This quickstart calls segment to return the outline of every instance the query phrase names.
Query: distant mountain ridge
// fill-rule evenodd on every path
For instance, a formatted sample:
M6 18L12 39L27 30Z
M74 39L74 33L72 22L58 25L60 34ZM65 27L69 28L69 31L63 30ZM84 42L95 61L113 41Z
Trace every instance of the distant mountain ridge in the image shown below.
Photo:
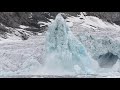
M25 26L30 28L24 28L25 31L36 32L44 32L46 29L46 25L39 24L38 22L46 22L46 23L50 22L50 19L54 19L59 12L0 12L0 35L2 35L5 39L6 37L6 33L12 33L12 31L8 28L6 27L10 27L14 29L16 28L21 29L20 25L24 25ZM87 16L95 16L99 18L109 22L111 23L115 23L119 25L120 25L120 12L85 12ZM66 16L76 16L80 14L80 12L62 12L60 13L65 13ZM24 32L21 33L24 34Z
M60 12L0 12L0 23L1 23L7 26L15 28L15 27L19 27L19 25L23 25L30 26L34 27L39 28L38 21L49 21L49 19L54 18L55 18L55 16ZM119 25L120 25L120 18L119 20L120 16L120 12L86 12L88 16L89 15L99 17L101 19L105 20L109 22L113 22ZM79 12L62 12L64 13L75 16L77 16L77 14L81 13Z

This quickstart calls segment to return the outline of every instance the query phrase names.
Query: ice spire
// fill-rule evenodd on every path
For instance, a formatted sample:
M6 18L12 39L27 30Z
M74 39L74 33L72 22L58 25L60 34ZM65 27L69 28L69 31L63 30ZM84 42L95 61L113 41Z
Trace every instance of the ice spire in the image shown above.
M72 33L69 27L67 26L65 21L61 14L61 13L57 15L54 22L52 23L47 32L46 41L46 66L50 69L59 71L59 70L63 71L65 70L73 72L75 71L74 66L78 65L81 69L81 71L88 73L93 73L94 71L92 67L95 67L91 64L92 60L87 53L86 49L85 48L82 44Z

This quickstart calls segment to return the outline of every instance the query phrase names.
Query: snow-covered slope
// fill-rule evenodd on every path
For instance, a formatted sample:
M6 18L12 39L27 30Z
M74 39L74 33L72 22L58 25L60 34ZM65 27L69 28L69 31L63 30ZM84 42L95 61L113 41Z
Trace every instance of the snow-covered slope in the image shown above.
M31 27L23 25L20 25L19 28L15 28L4 26L6 25L1 24L1 26L4 30L5 31L0 31L0 43L9 42L13 41L13 42L21 40L26 40L31 36L37 35L39 33L35 32L37 33L31 31L25 30L28 29L33 29Z

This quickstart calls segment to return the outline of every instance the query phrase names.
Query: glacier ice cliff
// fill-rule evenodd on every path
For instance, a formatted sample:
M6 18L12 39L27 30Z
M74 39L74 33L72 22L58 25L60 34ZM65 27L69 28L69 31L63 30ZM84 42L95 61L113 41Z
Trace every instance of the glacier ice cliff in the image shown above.
M71 29L76 33L74 33L85 46L88 51L95 60L98 61L100 67L103 68L111 68L117 63L120 58L120 34L119 36L120 31L120 27L118 25L117 27L111 24L111 26L107 25L105 26L109 26L105 28L104 26L103 28L100 26L101 27L97 26L93 25L93 26L85 26L81 24L75 23L74 24L72 28ZM102 21L101 24L103 23ZM92 27L94 26L94 28Z
M7 76L5 77L11 76L18 75L16 76L22 75L26 77L28 77L31 75L35 75L48 77L50 77L45 74L53 76L56 74L60 76L63 76L63 74L67 75L71 75L72 73L70 72L74 72L72 76L74 76L79 73L79 77L83 77L80 75L83 73L84 69L89 67L95 69L95 71L99 71L103 69L105 70L105 74L100 72L98 76L96 77L112 77L117 76L115 77L120 77L120 73L118 72L112 72L108 73L109 69L110 71L114 69L115 69L120 71L119 59L120 57L120 26L119 26L105 22L104 22L96 17L89 16L85 16L81 21L80 17L70 17L68 18L70 22L65 23L64 19L60 17L57 20L58 23L54 22L47 33L47 38L45 37L46 32L39 35L30 37L29 39L25 41L7 42L1 42L0 45L0 76ZM99 70L95 67L97 67L99 66ZM68 24L69 28L65 25ZM45 44L46 38L47 42ZM47 53L45 53L46 51L47 49ZM88 67L84 67L84 66L88 66ZM83 60L84 57L84 62ZM88 61L87 63L85 62ZM83 64L83 69L82 67Z

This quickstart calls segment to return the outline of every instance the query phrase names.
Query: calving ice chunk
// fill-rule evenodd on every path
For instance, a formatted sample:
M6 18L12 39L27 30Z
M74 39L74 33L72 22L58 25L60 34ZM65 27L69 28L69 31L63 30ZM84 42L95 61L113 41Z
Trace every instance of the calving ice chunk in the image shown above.
M97 68L97 67L93 65L93 63L97 64L97 62L96 62L90 57L85 48L82 44L72 33L70 29L67 25L61 14L58 14L56 17L55 21L52 23L48 30L46 40L46 62L45 67L49 67L47 69L55 70L55 72L54 73L60 70L60 71L73 72L75 73L74 65L79 65L80 69L81 67L82 72L87 74L94 73ZM81 73L80 71L79 73Z

